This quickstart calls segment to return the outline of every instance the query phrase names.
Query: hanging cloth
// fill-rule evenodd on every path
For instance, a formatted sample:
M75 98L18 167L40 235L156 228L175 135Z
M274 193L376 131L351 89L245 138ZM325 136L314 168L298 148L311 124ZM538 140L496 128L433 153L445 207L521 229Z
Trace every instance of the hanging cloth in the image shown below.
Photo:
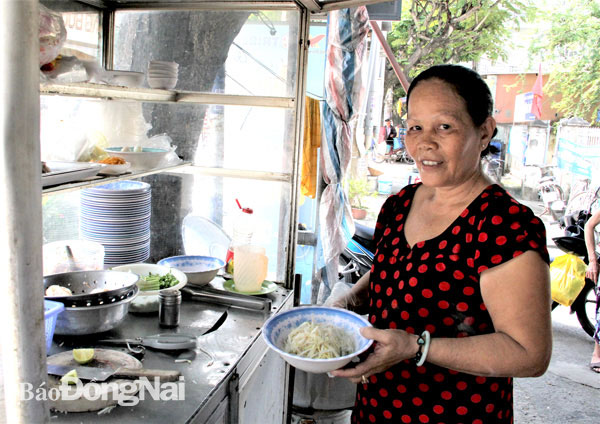
M318 249L318 266L327 294L338 279L339 254L345 249L355 230L350 208L342 183L351 159L353 133L356 128L362 103L365 99L366 91L363 82L363 64L366 57L369 26L368 14L365 6L334 11L328 14L327 44L325 78L325 101L322 108L323 135L321 153L321 168L326 186L322 194L319 210L320 217Z
M301 193L305 196L315 199L316 193L316 189L318 161L318 150L321 146L321 127L320 106L319 101L313 98L306 97L305 106L304 134L303 141L302 171L301 176Z

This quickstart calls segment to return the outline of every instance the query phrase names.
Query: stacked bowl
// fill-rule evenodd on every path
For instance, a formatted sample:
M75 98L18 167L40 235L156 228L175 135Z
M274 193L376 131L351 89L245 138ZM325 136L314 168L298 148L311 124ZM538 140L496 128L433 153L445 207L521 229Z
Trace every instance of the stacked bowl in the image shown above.
M150 87L156 89L172 89L176 86L178 77L178 64L174 62L162 61L150 61L148 67L148 74L147 79Z
M80 197L80 231L82 239L101 243L104 247L105 251L104 264L110 266L142 262L149 258L150 248L151 187L148 183L136 181L119 181L83 190Z

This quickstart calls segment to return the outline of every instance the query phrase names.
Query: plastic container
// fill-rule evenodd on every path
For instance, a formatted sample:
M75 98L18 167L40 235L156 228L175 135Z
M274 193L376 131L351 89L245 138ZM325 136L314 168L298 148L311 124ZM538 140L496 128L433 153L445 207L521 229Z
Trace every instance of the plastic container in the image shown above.
M96 242L81 240L63 240L49 243L43 245L43 275L49 275L74 271L104 270L104 248L102 244ZM72 254L70 259L66 246L70 247Z
M65 307L63 303L48 300L44 300L45 331L46 343L46 350L47 354L49 353L56 325L58 315L63 311Z
M234 273L233 273L236 290L240 292L255 292L260 291L263 282L267 276L268 264L268 259L265 253L265 249L260 246L246 244L234 247L235 254Z
M391 194L392 190L393 181L390 177L383 175L378 177L378 193L381 194L387 195Z
M251 244L254 228L254 216L252 208L243 208L239 210L238 215L235 220L234 225L232 241L229 247L226 258L226 265L234 258L234 247L238 246Z

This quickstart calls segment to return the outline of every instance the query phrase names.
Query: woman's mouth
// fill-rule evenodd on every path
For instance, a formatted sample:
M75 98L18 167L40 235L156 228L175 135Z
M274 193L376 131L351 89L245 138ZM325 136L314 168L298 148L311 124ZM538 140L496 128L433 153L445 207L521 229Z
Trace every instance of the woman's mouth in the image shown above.
M443 162L438 161L428 160L422 160L421 163L426 166L436 166L442 163Z

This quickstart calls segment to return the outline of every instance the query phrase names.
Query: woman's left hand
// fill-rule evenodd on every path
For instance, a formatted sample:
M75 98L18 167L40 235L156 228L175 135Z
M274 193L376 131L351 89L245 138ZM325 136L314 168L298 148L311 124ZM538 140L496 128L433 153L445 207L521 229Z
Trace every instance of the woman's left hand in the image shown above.
M361 333L364 337L375 341L373 352L368 356L366 360L359 363L356 367L337 370L331 372L332 376L349 378L352 382L357 383L363 381L363 377L367 378L372 375L387 370L387 369L405 359L413 358L418 350L417 340L418 336L406 332L402 330L396 330L392 329L382 330L369 327L361 328Z

